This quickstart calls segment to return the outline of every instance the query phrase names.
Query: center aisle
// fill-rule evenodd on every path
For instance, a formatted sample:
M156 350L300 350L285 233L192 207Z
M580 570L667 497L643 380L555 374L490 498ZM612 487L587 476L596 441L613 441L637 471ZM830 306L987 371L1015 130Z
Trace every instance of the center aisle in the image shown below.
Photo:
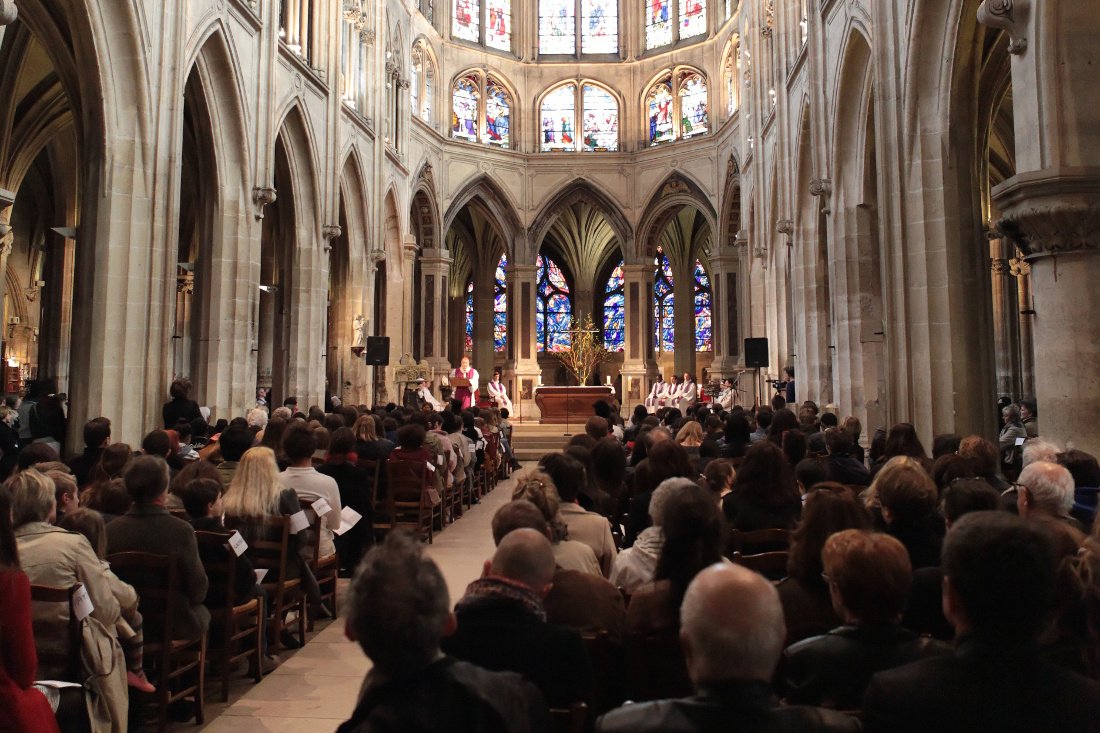
M330 733L349 717L354 708L360 687L370 664L357 645L344 638L344 619L342 615L299 649L277 669L224 709L214 703L216 695L208 694L207 724L199 729L190 724L172 726L174 731L206 731L210 733L237 733L248 732L295 733L305 730L318 733ZM434 536L434 545L425 545L428 555L437 562L448 584L452 606L462 595L467 585L481 575L484 561L492 556L494 549L490 522L497 509L511 499L513 480L503 481L456 522ZM348 580L341 580L341 595L346 591ZM346 608L341 597L340 613Z

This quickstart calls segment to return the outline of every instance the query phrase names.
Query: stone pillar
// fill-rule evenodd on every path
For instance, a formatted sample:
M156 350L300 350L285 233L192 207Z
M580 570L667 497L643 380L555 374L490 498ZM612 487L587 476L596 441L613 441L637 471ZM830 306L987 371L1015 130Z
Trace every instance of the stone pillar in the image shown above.
M537 268L533 265L509 263L506 273L507 290L509 302L508 319L507 360L502 378L506 385L516 411L516 418L525 421L537 421L540 417L540 412L534 401L534 392L542 377L537 357L536 328L536 286Z
M15 192L0 188L0 304L3 303L6 287L6 278L2 276L6 271L7 260L14 243L14 234L10 223L15 197ZM0 345L7 341L7 323L0 324ZM4 9L4 4L0 0L0 17Z
M1008 259L1004 256L1005 241L995 234L990 234L990 242L996 379L996 390L999 395L1007 395L1015 399L1020 398L1016 377L1018 373L1017 364L1018 344L1016 343L1014 326L1016 322L1018 306Z
M471 359L472 365L487 380L491 374L495 361L494 317L495 261L491 263L483 262L475 264L473 275L473 339Z
M1020 384L1022 397L1031 397L1035 396L1035 356L1032 324L1033 308L1033 298L1031 284L1031 266L1027 261L1013 258L1010 262L1011 273L1016 277L1016 290L1019 319L1018 339Z
M741 349L741 340L738 296L739 258L735 250L724 249L711 257L712 323L714 350L714 359L710 371L711 378L719 380L730 377L736 372Z
M450 363L447 357L448 315L449 308L448 277L452 260L448 250L434 248L424 250L421 257L421 295L422 299L421 350L423 357L438 374L445 374L450 368Z
M1008 33L1011 58L1017 174L993 189L992 199L1003 216L997 227L1014 242L1030 265L1034 301L1031 318L1036 355L1035 383L1042 436L1068 447L1072 445L1093 453L1100 449L1100 426L1095 419L1100 407L1100 372L1096 368L1100 354L1100 322L1094 316L1100 308L1100 180L1100 93L1089 71L1100 67L1100 16L1091 3L984 1L977 14L980 22Z
M674 272L675 294L673 306L674 324L674 349L673 372L680 375L688 371L697 379L696 366L695 314L694 305L694 260L691 260L686 269L677 268Z
M624 359L622 369L622 391L620 395L624 416L645 398L657 373L657 367L654 357L653 291L654 283L654 271L651 264L628 264L623 267L624 280L625 314Z

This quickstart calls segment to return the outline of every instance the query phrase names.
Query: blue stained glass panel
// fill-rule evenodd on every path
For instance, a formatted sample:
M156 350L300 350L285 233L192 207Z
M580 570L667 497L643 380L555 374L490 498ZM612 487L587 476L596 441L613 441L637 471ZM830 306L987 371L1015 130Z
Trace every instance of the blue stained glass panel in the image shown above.
M539 7L539 53L547 55L570 54L575 54L576 50L575 27L575 0L540 0Z
M597 86L587 84L583 85L583 108L584 112L583 129L583 147L585 151L603 150L616 151L618 146L618 134L619 114L617 100L606 90Z
M558 264L540 254L536 261L538 275L537 292L536 335L539 351L563 351L569 348L571 338L569 332L572 320L572 311L568 286Z
M453 138L474 142L478 142L478 110L480 94L478 87L478 80L470 75L459 79L455 82L452 95L452 134Z
M674 136L671 85L667 82L662 82L655 85L648 94L646 104L649 123L649 140L651 145L673 140Z
M473 283L471 278L466 290L465 345L465 352L472 352L473 336Z
M704 34L707 26L706 19L706 0L679 0L680 28L679 38L684 39Z
M486 21L486 45L497 50L511 51L511 0L487 0ZM704 0L692 0L697 3Z
M452 36L459 39L476 43L480 41L480 0L454 0L453 13Z
M658 248L655 260L654 303L654 318L656 347L658 351L673 351L675 330L674 325L674 281L671 264L661 248Z
M505 89L498 83L490 77L487 87L486 98L486 114L487 142L507 148L510 144L510 97Z
M605 288L603 329L604 333L604 345L607 350L613 352L620 352L624 351L625 314L624 279L622 267L622 261L612 271Z
M683 139L708 132L707 90L706 83L701 75L691 72L686 72L681 77L680 81L681 115L681 132Z
M713 350L712 316L712 299L709 278L700 261L696 260L694 273L695 285L694 305L695 309L695 329L696 351L703 352L709 352Z
M672 40L672 24L670 16L670 0L644 0L646 19L645 33L647 50L671 44Z
M617 0L581 0L581 34L582 54L613 54L618 52L618 7Z
M543 100L541 109L542 151L576 150L575 131L575 114L576 84L566 84L548 93Z
M502 352L506 350L507 336L507 295L505 273L508 264L506 254L502 254L494 274L494 347L496 352Z

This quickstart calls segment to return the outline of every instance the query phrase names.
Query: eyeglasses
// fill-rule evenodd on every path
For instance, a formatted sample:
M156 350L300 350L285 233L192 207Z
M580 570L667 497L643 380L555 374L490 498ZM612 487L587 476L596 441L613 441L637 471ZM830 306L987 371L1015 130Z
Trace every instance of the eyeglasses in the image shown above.
M1030 487L1021 483L1010 483L1011 488L1017 492L1024 490L1030 491Z

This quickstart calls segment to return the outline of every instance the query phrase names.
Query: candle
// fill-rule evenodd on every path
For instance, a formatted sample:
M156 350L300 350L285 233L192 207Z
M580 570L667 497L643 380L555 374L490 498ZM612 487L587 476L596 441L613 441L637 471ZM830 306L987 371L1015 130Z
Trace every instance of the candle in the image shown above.
M537 384L538 386L542 386L543 382L541 374L540 374L537 379Z
M607 384L610 385L612 380L611 375L607 375Z

